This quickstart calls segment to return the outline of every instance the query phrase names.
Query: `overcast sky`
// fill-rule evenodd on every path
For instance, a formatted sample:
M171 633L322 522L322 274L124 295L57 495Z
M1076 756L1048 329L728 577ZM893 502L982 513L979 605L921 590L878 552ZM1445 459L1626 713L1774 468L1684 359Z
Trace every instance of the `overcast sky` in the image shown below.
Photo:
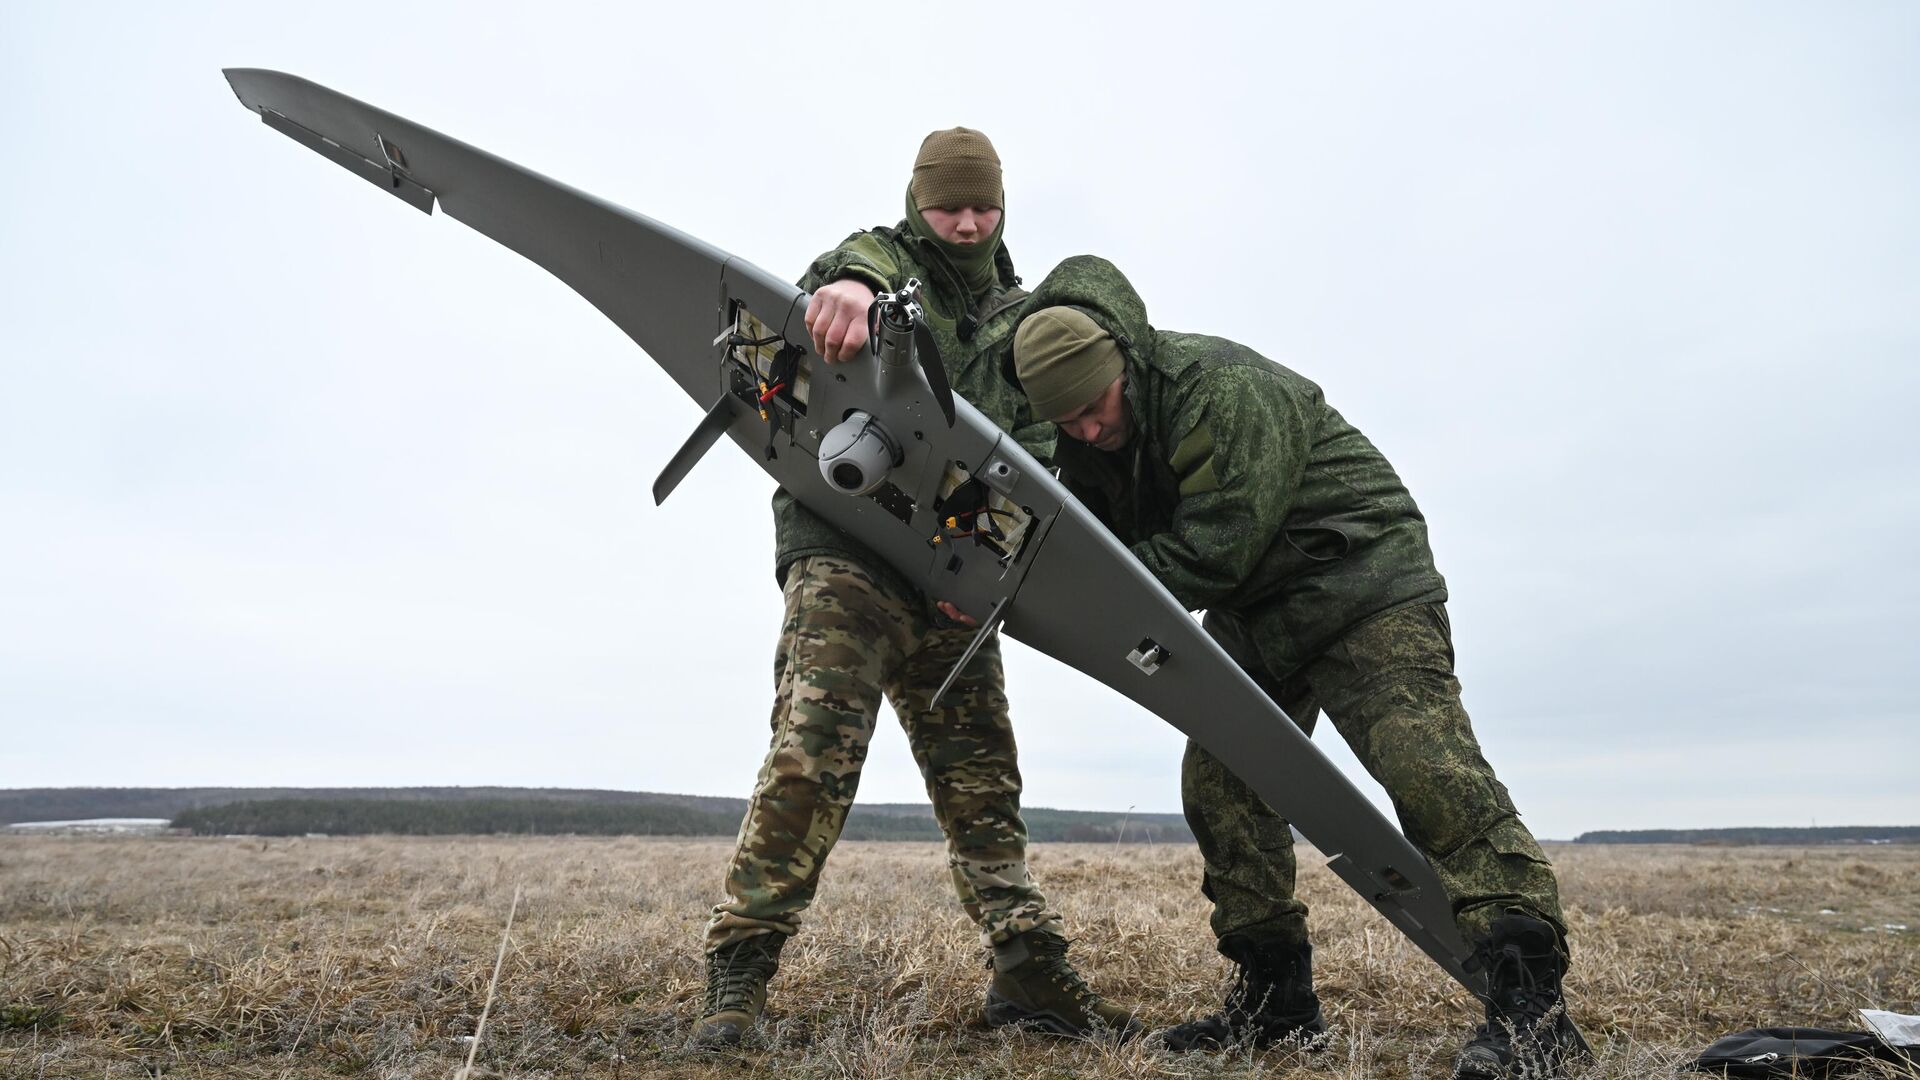
M421 215L262 125L233 98L219 69L254 65L300 74L665 222L787 277L855 228L896 221L914 151L926 130L963 123L989 132L1005 161L1008 245L1031 284L1063 256L1096 252L1131 275L1159 328L1225 334L1307 374L1391 457L1430 519L1476 732L1538 834L1656 826L1920 824L1920 483L1920 6L1743 2L1471 5L1015 5L942 18L933 6L695 5L331 5L6 3L0 12L0 709L0 785L549 784L745 796L765 747L778 616L767 480L743 454L716 453L659 509L647 488L701 411L601 315L543 271L445 217ZM1030 806L1177 811L1180 735L1080 674L1009 643L1009 680ZM862 799L925 798L892 718L876 737ZM1317 742L1355 772L1328 729Z

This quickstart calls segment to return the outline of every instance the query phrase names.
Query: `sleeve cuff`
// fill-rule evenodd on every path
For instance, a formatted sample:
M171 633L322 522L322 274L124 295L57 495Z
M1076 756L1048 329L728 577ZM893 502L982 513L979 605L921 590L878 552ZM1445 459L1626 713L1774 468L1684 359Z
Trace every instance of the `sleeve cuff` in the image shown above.
M856 280L867 285L877 293L892 292L892 284L875 269L863 264L850 264L840 268L830 275L829 281L849 279Z

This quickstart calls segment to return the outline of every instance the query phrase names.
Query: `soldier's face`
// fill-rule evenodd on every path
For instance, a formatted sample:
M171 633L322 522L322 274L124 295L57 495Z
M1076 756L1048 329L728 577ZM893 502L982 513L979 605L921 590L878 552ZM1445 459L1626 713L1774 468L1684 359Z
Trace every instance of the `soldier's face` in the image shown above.
M920 210L922 217L940 238L950 243L969 245L984 241L998 227L1003 211L998 208L986 206L962 206L945 208L935 207Z
M1109 452L1121 449L1130 441L1132 430L1130 409L1123 393L1124 375L1114 379L1101 394L1086 406L1053 420L1067 436Z

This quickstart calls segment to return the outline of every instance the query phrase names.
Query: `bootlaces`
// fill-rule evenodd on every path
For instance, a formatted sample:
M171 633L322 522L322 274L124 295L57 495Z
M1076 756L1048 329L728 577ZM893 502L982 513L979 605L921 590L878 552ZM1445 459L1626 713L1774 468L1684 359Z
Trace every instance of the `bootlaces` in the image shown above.
M1227 993L1222 1014L1232 1023L1240 1023L1249 1020L1260 1012L1266 1003L1264 999L1272 997L1273 991L1270 986L1261 1001L1255 1001L1253 997L1253 981L1251 965L1237 965L1237 972L1233 983Z
M1033 944L1030 948L1034 961L1045 976L1070 993L1078 1000L1085 1001L1095 997L1091 989L1066 958L1068 942L1063 939L1047 939Z
M1556 987L1549 981L1540 979L1526 962L1522 953L1515 946L1506 946L1496 960L1494 972L1490 972L1490 981L1502 968L1512 973L1513 983L1504 994L1508 1011L1536 1019L1543 1018L1557 1002L1559 996Z
M1487 1021L1476 1030L1472 1043L1504 1043L1508 1036L1532 1038L1557 1008L1563 1008L1557 988L1550 980L1541 980L1526 962L1526 957L1517 946L1507 945L1493 955L1487 971L1489 993L1487 1001Z
M1237 969L1234 981L1227 994L1224 1012L1251 1020L1265 1014L1269 1008L1293 1010L1300 1005L1291 991L1300 980L1298 961L1290 959L1276 961L1275 956L1262 954L1235 959Z
M774 971L775 960L770 951L750 941L733 948L718 951L708 956L708 980L706 996L706 1012L709 1016L733 1009L743 1009L750 1005L756 988L765 984Z

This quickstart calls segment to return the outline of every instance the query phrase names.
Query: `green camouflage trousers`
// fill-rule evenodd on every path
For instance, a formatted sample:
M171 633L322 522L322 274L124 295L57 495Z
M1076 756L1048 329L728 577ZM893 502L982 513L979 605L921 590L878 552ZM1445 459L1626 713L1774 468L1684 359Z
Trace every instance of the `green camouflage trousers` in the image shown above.
M997 634L982 645L936 709L928 701L969 645L971 628L936 629L920 604L881 586L856 564L826 556L810 556L793 563L785 580L785 624L776 657L772 739L728 869L725 901L714 907L707 934L708 951L766 931L794 934L851 807L883 695L894 705L927 786L938 823L948 839L949 869L962 906L990 945L1059 919L1029 875L1025 857L1027 833L1018 811L1021 788Z
M1460 931L1469 943L1487 935L1493 919L1513 907L1565 929L1552 867L1481 753L1460 698L1449 625L1443 604L1429 604L1392 611L1360 625L1297 673L1276 681L1259 661L1240 618L1209 611L1204 628L1309 735L1322 708L1368 772L1387 790L1407 838L1432 864L1449 896ZM1203 891L1213 902L1212 928L1219 938L1233 933L1257 940L1305 941L1307 907L1295 897L1295 866L1291 827L1220 761L1190 740L1182 765L1184 813L1199 841L1205 862Z

